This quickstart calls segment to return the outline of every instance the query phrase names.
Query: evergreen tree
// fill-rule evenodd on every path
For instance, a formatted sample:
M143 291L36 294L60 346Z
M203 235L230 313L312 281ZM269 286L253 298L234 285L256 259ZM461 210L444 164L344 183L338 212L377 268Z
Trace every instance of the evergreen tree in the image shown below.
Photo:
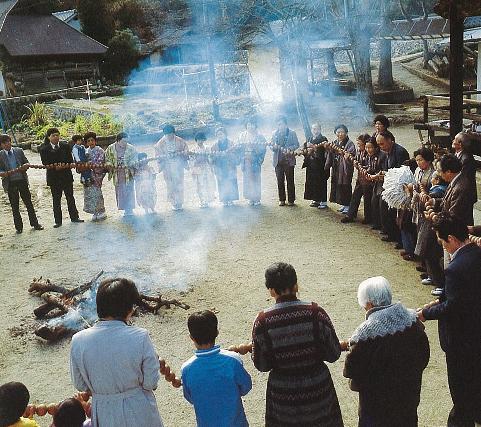
M77 8L82 29L85 34L102 43L107 45L109 41L114 35L114 23L110 12L107 6L109 0L79 0Z
M109 79L117 83L123 84L128 76L131 70L136 67L139 57L140 47L138 39L129 28L123 30L117 30L108 44L108 50L105 56L104 62L102 66L102 74Z

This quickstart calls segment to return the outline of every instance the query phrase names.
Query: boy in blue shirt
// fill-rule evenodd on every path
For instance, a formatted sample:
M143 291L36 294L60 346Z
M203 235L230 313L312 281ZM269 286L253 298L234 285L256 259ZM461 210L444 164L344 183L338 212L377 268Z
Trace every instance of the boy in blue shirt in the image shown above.
M252 386L251 378L243 366L240 356L236 353L221 349L219 345L215 345L215 340L218 334L218 320L213 312L206 310L190 315L188 319L188 327L191 338L196 348L195 355L182 365L181 371L184 397L194 406L198 427L244 427L248 425L241 398L251 390Z

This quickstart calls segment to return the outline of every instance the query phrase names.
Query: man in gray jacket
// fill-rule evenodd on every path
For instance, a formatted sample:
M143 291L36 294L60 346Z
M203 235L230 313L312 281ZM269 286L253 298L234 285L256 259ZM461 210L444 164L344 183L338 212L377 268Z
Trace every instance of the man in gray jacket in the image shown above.
M17 147L12 147L10 136L3 133L0 137L0 175L2 179L2 185L8 196L12 211L17 235L23 232L23 223L19 207L19 199L22 198L28 213L30 224L35 230L41 230L44 228L39 224L31 199L31 194L29 189L27 173L26 172L29 166L28 161L22 149ZM15 169L19 170L15 172L10 172Z
M285 116L278 116L276 120L277 129L274 133L271 139L273 154L273 167L274 165L277 180L279 200L279 206L285 206L286 198L285 182L287 181L287 194L288 206L293 206L295 201L294 168L296 164L296 159L294 153L289 153L299 148L299 142L295 131L289 129L287 125L287 120Z

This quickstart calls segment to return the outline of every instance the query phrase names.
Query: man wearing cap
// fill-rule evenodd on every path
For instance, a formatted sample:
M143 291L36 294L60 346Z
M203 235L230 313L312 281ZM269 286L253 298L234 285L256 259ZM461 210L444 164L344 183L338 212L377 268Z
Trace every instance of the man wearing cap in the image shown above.
M41 230L44 228L39 223L32 203L27 174L26 172L29 166L28 161L22 149L11 145L11 139L9 135L3 134L0 137L0 175L2 178L2 185L8 196L12 211L15 226L17 234L23 233L23 223L19 207L20 197L24 203L28 213L30 224L35 230ZM10 173L8 172L18 168L20 170L16 172Z

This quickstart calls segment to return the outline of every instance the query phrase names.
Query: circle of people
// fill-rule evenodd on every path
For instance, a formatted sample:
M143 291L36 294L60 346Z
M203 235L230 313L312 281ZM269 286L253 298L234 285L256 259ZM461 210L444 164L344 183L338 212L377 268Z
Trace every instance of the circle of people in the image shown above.
M358 302L366 311L366 319L347 341L339 341L329 315L315 303L306 303L297 298L298 287L296 271L290 264L276 263L266 270L264 284L276 303L256 316L252 333L252 360L259 371L268 372L265 420L266 426L343 426L342 415L328 367L324 362L335 362L343 350L348 351L343 374L350 379L351 389L359 393L359 425L379 427L417 426L422 376L429 359L429 343L421 322L438 319L441 346L446 355L449 388L453 404L447 420L449 426L473 426L481 421L481 311L471 305L481 301L481 248L470 242L469 233L480 234L481 228L473 226L473 205L476 199L474 159L469 152L469 137L461 132L453 141L454 154L444 154L434 167L435 153L426 147L414 152L416 184L405 188L412 197L411 209L390 209L382 198L384 172L409 162L409 155L388 130L389 122L383 115L375 118L375 135L359 135L356 148L343 124L336 128L338 150L328 151L318 124L313 125L313 136L304 145L304 166L306 170L305 198L312 201L310 206L324 209L327 205L327 179L332 175L330 201L340 204L344 224L355 220L362 196L364 200L364 221L383 232L382 240L396 242L406 260L417 260L426 284L435 284L438 298L415 311L393 302L389 282L383 277L369 278L358 286ZM102 282L97 293L98 324L73 336L70 366L75 389L92 394L91 426L163 426L153 393L159 383L161 363L146 330L128 325L139 293L134 283L125 279L113 279ZM251 390L252 383L239 355L220 348L215 342L218 332L217 318L211 311L191 314L188 320L189 334L196 348L195 355L182 366L181 374L184 397L193 404L199 426L248 426L241 398ZM294 134L281 116L273 138L274 160L279 186L279 205L293 204L295 200L293 181L295 160ZM156 147L173 208L179 209L186 149L184 141L168 128ZM120 134L117 142L107 149L104 162L119 168L108 170L116 188L118 207L128 213L133 207L132 177L128 159L138 163L138 155L126 141L126 134ZM267 145L252 121L247 123L241 161L251 165L247 176L254 176L255 186L246 198L254 204L260 202L260 169ZM7 383L0 387L0 414L10 417L3 425L28 426L35 422L23 417L29 399L26 387L20 383ZM60 149L72 156L67 144L59 144L58 132L48 130L48 141L40 151L43 164L70 163L54 157ZM49 171L65 173L66 168L47 168L47 182L51 186L55 212L55 196L73 197L72 178L68 178L69 188L57 186ZM2 170L18 170L19 164L11 159L8 141L0 155ZM224 129L215 132L219 139L216 151L226 151L230 144ZM93 187L98 169L92 168L84 179L86 189ZM368 172L359 174L353 193L351 187L354 165ZM72 222L81 221L70 205L69 212ZM23 199L18 179L10 182ZM82 408L85 421L84 407L70 401L64 406ZM100 185L94 198L97 207L101 196ZM29 214L32 227L42 227ZM54 418L55 427L73 424L62 424ZM228 197L220 200L227 203L236 200ZM61 404L55 414L64 414ZM92 212L98 217L105 209ZM8 174L2 178L10 180L14 174ZM89 150L97 147L91 140ZM193 158L206 160L207 155ZM227 161L231 156L218 157Z

